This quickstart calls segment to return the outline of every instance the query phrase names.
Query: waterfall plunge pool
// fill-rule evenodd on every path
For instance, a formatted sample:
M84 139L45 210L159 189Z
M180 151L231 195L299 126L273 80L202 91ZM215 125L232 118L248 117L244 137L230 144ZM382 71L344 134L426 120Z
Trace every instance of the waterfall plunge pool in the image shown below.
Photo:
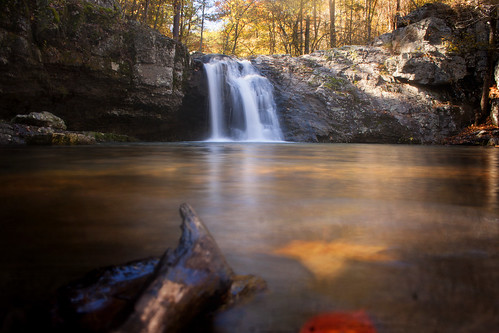
M268 282L269 291L217 316L208 332L297 332L306 320L319 312L366 310L379 332L490 332L499 328L499 152L495 149L456 147L342 144L170 143L68 147L0 147L0 242L2 250L0 284L2 298L0 319L5 323L18 308L44 298L57 287L95 268L161 254L168 247L175 247L180 236L178 207L183 202L191 203L211 231L237 274L258 274Z

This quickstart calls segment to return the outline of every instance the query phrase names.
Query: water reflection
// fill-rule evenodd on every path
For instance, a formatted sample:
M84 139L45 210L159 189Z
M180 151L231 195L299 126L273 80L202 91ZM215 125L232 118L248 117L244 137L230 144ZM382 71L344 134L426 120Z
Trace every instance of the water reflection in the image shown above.
M1 260L2 321L13 304L18 306L44 296L59 285L93 268L159 254L167 247L175 246L180 235L177 208L182 201L191 203L209 227L234 269L241 274L258 274L268 281L270 291L248 303L217 316L214 323L214 332L298 332L307 319L320 312L365 310L373 320L378 332L490 332L499 326L499 262L498 149L414 146L191 143L176 144L83 147L0 148L0 242L4 255Z
M312 272L317 279L332 279L340 275L349 261L366 262L387 262L397 260L394 256L387 254L387 248L379 245L363 245L354 243L350 243L344 240L339 240L327 243L318 241L293 241L285 246L274 251L274 254L288 256L297 259L308 269Z

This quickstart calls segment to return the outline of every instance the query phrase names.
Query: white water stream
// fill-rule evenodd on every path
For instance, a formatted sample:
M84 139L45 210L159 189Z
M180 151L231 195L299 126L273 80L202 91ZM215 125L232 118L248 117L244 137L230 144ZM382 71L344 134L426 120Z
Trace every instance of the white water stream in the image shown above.
M283 137L276 113L276 107L273 95L273 87L267 79L259 74L249 61L242 61L226 58L222 60L214 59L204 65L208 81L211 130L211 135L208 141L251 141L255 142L282 141Z

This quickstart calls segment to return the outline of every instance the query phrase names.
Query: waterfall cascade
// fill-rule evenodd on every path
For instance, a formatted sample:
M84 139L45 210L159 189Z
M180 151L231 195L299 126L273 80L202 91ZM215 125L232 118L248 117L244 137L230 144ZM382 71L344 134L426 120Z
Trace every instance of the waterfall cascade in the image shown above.
M211 128L211 136L207 141L282 141L283 137L276 114L276 107L273 95L273 87L267 79L259 74L249 61L239 61L227 57L222 59L213 59L203 65L207 75L209 90L209 101Z

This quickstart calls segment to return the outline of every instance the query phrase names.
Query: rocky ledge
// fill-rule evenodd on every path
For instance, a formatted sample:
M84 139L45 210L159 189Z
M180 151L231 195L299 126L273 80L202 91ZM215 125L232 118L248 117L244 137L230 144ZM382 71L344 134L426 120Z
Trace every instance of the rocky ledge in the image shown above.
M380 36L370 46L347 46L296 57L282 55L253 57L252 62L274 85L277 105L286 140L316 142L420 143L426 144L449 143L446 138L454 136L474 121L474 110L479 107L481 87L486 66L487 53L483 41L488 39L486 25L478 20L474 24L462 27L458 24L463 15L475 15L467 9L458 10L443 4L436 3L426 5L402 19L403 24L395 32Z
M124 135L120 135L108 133L85 131L68 131L65 122L60 118L49 112L33 112L27 115L18 115L13 118L11 122L0 121L0 145L17 144L42 145L88 145L107 142L133 142L138 140L134 138Z

